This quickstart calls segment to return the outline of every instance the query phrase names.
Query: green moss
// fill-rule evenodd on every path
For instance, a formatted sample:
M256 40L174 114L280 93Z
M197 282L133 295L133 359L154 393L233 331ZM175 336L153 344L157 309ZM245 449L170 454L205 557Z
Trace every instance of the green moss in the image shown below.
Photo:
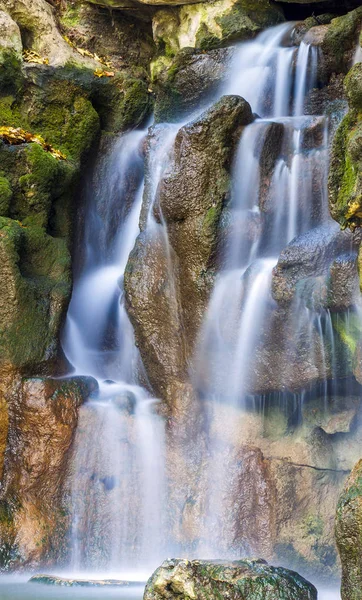
M341 123L336 133L333 144L329 180L330 208L332 215L341 225L344 228L348 226L352 227L359 226L362 222L362 185L359 164L354 159L358 152L356 146L359 138L355 138L356 130L360 124L358 112L354 111L350 111L345 117Z
M23 84L24 80L22 69L22 65L20 57L12 50L0 50L0 89L1 93L15 93L19 92Z
M308 515L303 522L303 527L307 536L314 536L318 537L322 535L324 530L324 524L323 520L320 516L316 515Z
M322 44L322 50L333 57L335 70L339 72L345 72L346 68L346 62L344 56L347 50L352 50L355 46L355 41L357 37L362 19L362 6L353 11L332 20Z
M81 14L81 3L75 3L69 4L67 3L65 11L60 15L60 23L66 28L71 28L75 27L80 23L81 17L80 12Z
M362 63L357 63L349 72L346 77L344 81L344 85L348 101L350 107L356 109L362 109Z
M8 214L10 201L12 197L12 191L10 183L8 179L0 174L0 215L5 216Z

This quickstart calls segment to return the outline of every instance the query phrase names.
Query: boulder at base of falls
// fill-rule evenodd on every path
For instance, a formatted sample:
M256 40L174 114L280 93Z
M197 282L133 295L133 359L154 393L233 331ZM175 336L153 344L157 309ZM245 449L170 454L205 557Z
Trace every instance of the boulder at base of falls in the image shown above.
M172 559L166 561L156 570L147 583L144 595L144 600L153 600L172 599L180 596L185 600L209 600L225 597L234 600L317 600L317 591L314 586L295 572L283 568L269 566L265 561L254 559L229 562L198 560Z
M346 483L338 503L337 510L335 528L336 540L340 556L342 567L342 577L341 594L342 600L360 600L362 596L362 554L361 550L362 540L362 459L357 462Z

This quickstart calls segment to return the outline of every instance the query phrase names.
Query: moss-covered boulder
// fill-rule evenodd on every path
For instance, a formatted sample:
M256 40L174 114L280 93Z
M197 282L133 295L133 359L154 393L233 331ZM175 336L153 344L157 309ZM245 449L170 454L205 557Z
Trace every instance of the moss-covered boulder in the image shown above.
M342 566L342 577L341 594L342 600L360 600L362 587L362 459L355 466L348 479L338 502L335 527L336 539Z
M362 112L362 63L357 63L348 74L345 80L345 87L350 109L349 113L345 116L336 133L333 144L331 159L329 181L329 199L332 216L344 227L349 227L353 228L362 224Z
M259 31L283 21L284 17L282 12L273 4L267 0L260 0L256 2L252 0L212 0L214 1L182 6L177 9L163 9L155 14L153 18L153 29L155 42L165 54L174 54L175 50L187 47L199 48L204 50L219 47L228 44L232 41L249 39L255 36Z
M262 560L243 560L230 562L177 559L167 560L156 570L147 583L143 600L171 600L182 596L185 600L206 599L214 600L225 597L242 600L317 600L317 590L313 585L295 572L279 567L272 567Z

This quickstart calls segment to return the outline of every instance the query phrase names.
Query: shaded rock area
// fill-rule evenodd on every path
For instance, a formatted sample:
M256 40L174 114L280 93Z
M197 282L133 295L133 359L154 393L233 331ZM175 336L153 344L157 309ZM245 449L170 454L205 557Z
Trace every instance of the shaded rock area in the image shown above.
M187 359L192 353L196 335L202 319L211 288L216 265L219 236L218 226L222 210L229 193L229 173L234 147L243 127L252 121L251 109L246 101L236 96L225 96L198 119L181 128L176 136L171 160L159 185L153 211L156 224L141 233L130 256L125 276L125 287L129 314L135 329L136 339L151 382L157 394L167 398L172 379L185 380ZM142 224L144 228L152 191L146 181ZM166 225L173 261L169 259L162 226L163 219ZM148 154L152 158L152 145L155 135L151 133L149 140ZM146 174L146 178L152 177L152 173ZM161 327L154 325L161 322Z
M166 561L156 570L147 583L144 596L145 600L158 600L165 598L170 600L181 595L184 599L207 598L218 598L226 595L231 598L257 600L262 598L266 600L316 600L317 596L316 588L296 573L280 567L272 567L262 560L243 560L231 562L174 559Z
M362 582L361 538L362 505L361 501L362 497L362 460L359 460L348 479L338 502L335 527L336 539L342 566L342 575L341 594L342 600L359 600L361 596Z

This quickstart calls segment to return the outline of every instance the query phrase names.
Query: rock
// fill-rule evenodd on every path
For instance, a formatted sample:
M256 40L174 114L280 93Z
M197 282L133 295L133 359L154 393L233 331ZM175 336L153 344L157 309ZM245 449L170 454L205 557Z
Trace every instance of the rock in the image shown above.
M181 594L185 600L191 600L199 597L218 598L228 594L240 598L272 600L282 599L289 600L316 600L317 596L316 588L296 573L280 567L276 568L269 566L264 560L243 560L231 562L174 559L166 561L156 570L147 583L143 600L160 600L164 598L170 599L175 598Z
M277 7L266 0L259 0L256 7L246 0L213 0L209 2L192 4L187 4L176 9L164 9L160 12L156 12L153 18L153 30L156 34L155 41L160 45L161 39L164 47L175 50L187 47L198 48L205 50L226 45L233 41L249 39L265 28L284 21L283 13Z
M145 582L106 579L102 580L92 580L63 578L56 576L38 574L40 575L35 575L30 578L29 583L33 583L49 585L57 585L65 587L117 587L124 588L143 587Z
M153 82L153 88L156 93L155 112L155 120L159 122L178 120L195 111L206 101L211 97L223 80L227 72L228 66L233 50L229 48L218 49L202 52L189 48L184 48L173 59L169 59L165 68L164 57L155 60L151 65L151 70Z
M229 191L229 168L236 139L242 127L252 121L251 109L244 99L232 96L225 96L196 120L181 128L176 136L171 162L158 185L153 217L160 223L162 215L167 227L170 250L165 244L164 234L160 226L149 227L141 233L130 256L125 275L125 286L128 311L135 330L136 338L148 375L156 393L164 397L172 371L184 380L187 358L192 352L196 334L201 323L211 286L219 240L218 222ZM146 184L140 226L145 229L148 209L153 191L152 176L152 146L157 140L157 130L149 136L146 163ZM168 252L174 257L175 261L169 261Z
M362 104L362 63L358 63L352 68L345 81L346 91L351 111L345 116L338 129L334 138L331 157L329 180L329 205L332 216L340 223L343 228L348 227L352 229L361 226L362 220L362 120L360 116L360 108Z
M7 450L7 458L0 501L2 509L0 521L0 545L8 543L8 553L1 553L1 569L7 568L17 563L32 565L38 564L41 557L50 559L51 552L60 552L66 531L66 514L61 507L62 488L67 467L68 453L74 434L78 417L78 408L88 396L93 385L90 381L77 378L61 380L39 379L24 379L14 387L12 393L7 398L9 409L9 437L11 444Z
M335 529L336 539L342 567L342 575L341 594L342 600L360 600L362 586L361 535L362 511L362 460L359 460L353 469L346 483L343 491L339 499L336 516Z
M20 57L23 48L22 43L20 30L16 22L12 20L9 14L3 11L0 11L0 28L1 32L0 49L0 53L3 53L3 50L12 51Z
M23 32L23 45L25 50L31 50L36 52L43 58L48 60L51 65L55 66L64 65L69 62L94 69L98 66L96 62L90 58L82 56L71 47L63 38L57 27L54 9L44 0L0 0L0 10L5 11L17 24Z
M336 284L334 280L342 275L345 264L339 257L350 252L352 243L357 251L359 243L359 237L353 238L349 232L343 232L331 222L313 229L293 240L281 253L277 265L273 270L272 293L275 300L282 304L291 302L295 295L296 289L300 287L304 280L321 276L330 276L330 285L336 294L340 294L342 290L336 288ZM352 291L348 294L350 287L354 290L353 280L349 280L350 269L346 271L348 282L346 293L349 300ZM344 299L335 298L335 305L347 303ZM355 261L352 257L352 272Z
M361 403L359 397L342 397L334 396L328 400L327 406L319 397L316 401L307 402L303 404L302 411L303 423L312 427L320 427L327 435L333 435L337 433L349 433L356 421L357 416Z

